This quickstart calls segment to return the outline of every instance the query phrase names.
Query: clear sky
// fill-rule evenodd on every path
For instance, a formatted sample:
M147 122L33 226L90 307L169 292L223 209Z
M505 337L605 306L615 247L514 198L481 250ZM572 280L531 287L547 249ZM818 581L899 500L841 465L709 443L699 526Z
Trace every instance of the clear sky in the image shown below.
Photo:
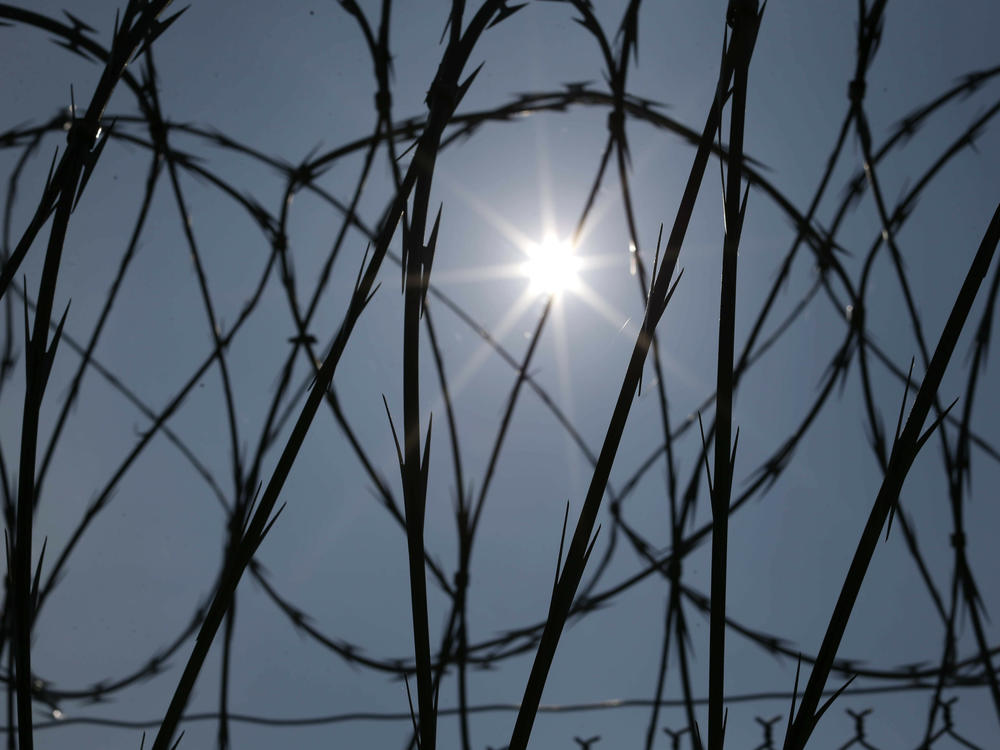
M373 66L358 23L337 2L197 2L153 45L163 116L198 132L170 131L170 146L198 159L178 166L177 190L162 172L133 256L93 355L110 378L90 368L51 461L34 524L35 557L47 537L43 582L85 514L151 424L149 416L122 394L122 385L156 413L165 408L214 348L179 204L179 190L220 331L229 332L269 266L272 243L234 196L251 195L275 220L287 209L288 252L301 305L309 301L344 215L321 195L303 189L284 205L285 174L253 153L294 166L370 136L376 123ZM510 113L448 143L436 164L431 207L443 206L428 303L453 401L465 483L480 490L516 370L479 335L482 331L519 362L545 306L538 279L522 268L537 243L574 234L608 138L609 88L599 47L569 3L533 2L483 35L466 69L485 63L458 109L459 115L511 106ZM540 338L489 489L470 570L469 642L477 645L545 619L566 501L572 528L590 480L591 463L555 413L566 418L592 453L599 450L643 313L616 160L613 156L575 249L578 278L558 296ZM221 562L228 518L212 488L185 454L194 455L230 504L234 493L232 435L220 367L210 368L166 425L144 448L75 546L35 626L33 669L55 691L82 691L132 675L179 637L212 590ZM872 445L856 358L772 487L739 509L730 520L728 613L741 628L781 639L790 651L815 654L882 476ZM266 582L322 636L380 663L414 658L405 540L329 407L321 408L279 500L288 504L258 553ZM394 716L281 728L231 721L232 747L402 747L411 736L404 685L384 671L349 662L292 624L258 580L247 573L238 590L229 679L230 712L283 720L364 712ZM806 213L846 113L856 51L857 3L770 1L750 68L745 146L761 174L799 214ZM651 266L660 223L670 229L695 149L671 124L701 131L718 75L726 2L641 3L637 59L629 66L628 93L657 104L627 120L630 189L642 261ZM810 294L805 308L740 381L733 416L740 429L734 496L801 424L846 333L847 290L831 273L824 290L814 255L803 245L765 323L762 341ZM875 150L888 141L901 119L951 89L962 75L996 67L1000 5L989 0L889 2L882 40L869 72L865 106ZM927 341L932 350L999 197L1000 132L990 116L970 148L960 149L922 192L896 238ZM86 345L135 229L151 159L134 94L121 85L107 113L122 116L71 221L56 298L57 312L72 298L66 333ZM564 634L542 700L547 707L651 699L656 683L670 583L653 573L570 625ZM708 425L715 382L723 228L718 160L710 162L679 263L685 272L658 330L663 382L675 428L701 407ZM333 381L343 414L374 469L401 503L399 471L382 395L398 428L403 416L400 268L388 259ZM943 625L897 523L877 551L839 654L875 671L941 661ZM47 123L71 102L89 102L101 68L49 42L54 33L20 23L0 29L0 133ZM272 267L259 301L226 350L237 444L246 464L254 457L296 329L280 272ZM650 360L610 480L624 520L660 558L671 550L664 456L638 472L663 443L656 373ZM154 723L162 716L194 640L190 636L170 655L160 673L111 692L102 702L61 698L62 727L37 730L38 748L137 748L141 730L68 721L84 717ZM760 719L786 715L796 665L732 629L727 632L726 695L771 694L730 703L726 747L753 748L764 742ZM738 356L795 237L788 215L761 186L751 187L739 258L736 341ZM934 111L915 137L895 145L877 168L883 192L892 207L999 97L1000 82L993 76ZM450 2L401 2L391 8L393 117L423 118ZM434 413L426 529L427 552L451 580L457 560L451 440L429 338L421 329L421 425ZM903 489L903 509L937 589L949 600L953 573L952 522L940 439L929 441ZM851 711L867 710L867 741L880 748L916 748L924 734L930 690L842 696L820 723L814 747L838 747L854 737ZM969 561L990 617L983 625L991 649L1000 644L995 548L1000 461L974 445L964 511ZM471 725L473 748L502 747L509 737L535 649L469 674ZM573 737L602 736L595 748L642 747L651 710L647 704L539 714L531 747L576 748ZM884 247L873 264L866 295L868 336L897 368L925 371L895 270ZM0 392L0 447L7 472L16 473L24 386L20 279L1 312L20 358ZM324 348L340 325L368 237L351 228L308 330ZM608 559L591 593L610 591L649 566L608 512L609 491L589 572ZM838 259L855 288L882 226L869 189L837 228ZM27 225L62 133L54 128L24 164L2 242L8 250ZM1000 724L986 686L950 688L957 733L982 747L996 747ZM851 129L813 224L826 232L864 159L857 133ZM673 447L680 485L697 476L699 496L688 534L711 520L696 424ZM377 151L357 208L363 227L374 227L394 193L385 147ZM970 427L987 445L1000 446L995 354L981 377ZM364 165L363 148L332 160L314 184L342 206L349 203ZM81 359L63 343L48 388L40 433L46 445ZM708 694L708 618L686 598L692 690L699 699ZM944 405L965 394L971 350L995 261L940 391ZM869 351L874 402L891 437L904 385ZM217 712L222 671L221 632L196 686L189 712ZM113 28L115 2L80 0L71 9L105 46ZM684 560L683 583L699 596L709 596L710 546L706 541ZM451 603L430 577L430 643L437 650ZM280 408L298 414L311 371L301 353ZM182 748L216 747L217 720L186 722ZM47 229L21 266L30 300L37 294ZM1 196L28 140L0 141ZM594 13L612 43L626 3L600 1ZM958 661L978 653L968 612L958 617ZM681 699L676 646L672 645L663 699ZM441 748L461 747L457 720L450 713L439 720ZM292 424L284 422L260 465L267 480ZM35 0L23 6L72 27L58 2ZM675 704L661 709L658 728L682 729L686 716ZM458 705L453 672L441 684L440 707ZM358 2L376 34L381 2ZM224 148L207 136L216 130L255 153ZM859 678L852 688L903 685L902 681ZM37 721L50 723L52 711L38 703Z

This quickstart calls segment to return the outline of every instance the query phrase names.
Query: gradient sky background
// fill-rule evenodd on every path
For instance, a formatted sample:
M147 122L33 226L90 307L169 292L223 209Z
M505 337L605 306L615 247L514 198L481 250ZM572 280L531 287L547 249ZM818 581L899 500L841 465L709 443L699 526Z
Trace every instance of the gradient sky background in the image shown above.
M168 440L157 437L83 539L37 625L32 666L56 687L74 690L130 673L177 636L212 588L227 520L205 484ZM197 2L155 45L163 110L171 120L207 126L289 163L370 134L374 121L372 67L356 23L335 2ZM520 359L544 304L517 274L497 274L524 261L515 239L570 234L584 205L607 133L605 108L579 105L482 127L441 154L432 203L445 205L432 281ZM769 494L734 515L730 529L729 614L740 622L814 654L882 476L868 443L856 367ZM412 648L405 538L371 494L369 481L329 412L321 409L281 498L289 504L258 554L273 584L324 632L379 657L411 658ZM469 618L473 642L543 619L566 499L575 520L590 477L589 464L536 395L526 390L516 410L475 547ZM854 65L856 4L769 2L751 66L746 150L767 167L766 175L804 212L844 114ZM558 305L530 369L596 452L604 433L641 317L617 178L610 172L580 242L590 299L568 293ZM167 181L163 180L137 255L95 357L156 410L163 407L211 349L199 292ZM239 589L230 707L233 712L292 718L358 711L406 712L403 684L350 665L295 631L257 583L245 577ZM990 0L943 2L892 3L865 100L877 146L900 118L945 90L962 74L996 65L1000 6ZM999 196L1000 141L992 122L925 192L899 238L929 341L938 334ZM653 576L565 631L542 702L552 704L650 698L656 677L667 584ZM483 37L469 66L486 63L459 111L499 106L523 92L554 91L579 80L605 91L599 51L565 4L534 2ZM718 165L711 163L680 260L685 275L659 329L672 417L681 421L714 389L722 228ZM741 428L735 491L799 422L843 333L843 316L821 294L739 387L734 419ZM66 331L85 341L100 310L133 223L148 162L145 149L112 141L72 219L56 307L73 298ZM58 551L148 421L104 380L90 372L59 449L37 517L35 547ZM700 131L716 80L726 2L644 3L629 91L665 104L664 113ZM358 438L398 496L398 469L380 395L401 419L401 301L398 266L385 263L382 287L362 318L334 381ZM877 552L840 653L878 668L939 659L942 631L898 530ZM75 90L77 104L88 101L100 69L53 45L36 28L0 28L0 130L51 118ZM450 311L431 301L455 398L466 476L478 487L514 372ZM223 328L235 319L268 259L269 245L247 217L207 182L185 175L181 180ZM252 451L294 328L280 283L273 277L260 306L231 348L242 440ZM635 209L647 263L661 221L670 226L694 150L678 136L630 121ZM449 3L397 2L393 7L394 116L422 116ZM737 351L794 235L790 224L761 191L752 189L740 257ZM843 697L819 725L814 747L837 747L853 736L846 709L876 708L867 723L869 741L879 748L914 747L922 735L928 693ZM917 459L903 499L940 589L951 581L950 514L936 438ZM993 81L948 107L885 164L879 176L894 199L999 95ZM426 538L432 556L450 571L456 558L449 448L430 350L423 350L422 402L435 416ZM969 554L998 640L995 538L1000 522L998 463L974 450L972 500L966 508ZM403 746L408 720L287 728L232 724L233 748ZM218 373L211 370L169 423L227 489L231 488L228 438ZM532 747L573 748L572 737L604 736L595 747L636 747L645 735L647 707L538 716ZM64 715L152 721L161 717L191 646L187 642L161 674L94 706L65 701ZM290 244L300 288L309 289L341 218L303 190L292 203ZM729 694L790 690L796 666L729 632L726 687ZM868 315L871 334L903 369L918 352L884 253ZM276 172L193 138L171 140L277 213L284 181ZM649 365L610 482L619 489L661 440L652 369ZM311 331L325 343L341 321L366 239L352 231ZM646 474L625 506L626 517L666 552L669 528L661 465ZM532 658L527 654L470 677L473 704L518 703ZM139 731L77 724L36 733L40 748L138 748ZM1000 734L986 688L957 690L956 725L966 738L989 748ZM868 193L837 235L853 279L880 226ZM787 712L784 698L731 705L726 746L752 749L762 738L754 719ZM27 165L14 213L14 237L23 229L61 135L53 133ZM16 466L24 369L19 365L0 402L0 443L8 466ZM380 151L359 212L373 226L391 194L385 154ZM802 252L767 330L771 331L816 277L812 255ZM695 694L707 692L708 622L689 606ZM473 716L475 747L504 745L516 713L502 710ZM862 155L853 135L817 219L827 224ZM995 445L1000 439L1000 400L988 384L979 391L974 430ZM49 384L44 424L50 427L78 361L65 347ZM357 154L337 161L319 183L346 202L362 165ZM189 710L217 710L220 649L212 650ZM886 424L893 425L903 386L876 363L873 376ZM71 10L109 40L115 2L80 0ZM644 566L623 540L598 589L620 582ZM703 545L684 566L685 583L708 594L709 545ZM940 391L946 404L964 388L966 334ZM216 724L188 723L182 748L215 747ZM688 477L700 441L693 429L678 444L681 477ZM438 591L430 598L432 643L437 643L447 601ZM596 13L612 36L624 4L601 1ZM36 290L43 248L40 240L22 269ZM441 718L440 748L458 747L457 722ZM109 113L135 113L134 99L122 87ZM961 659L974 653L968 618L961 620ZM30 9L56 17L65 2L36 1ZM661 726L684 727L680 709L664 709ZM455 706L454 679L442 686L441 706ZM2 149L0 167L8 175L19 151ZM695 525L710 519L703 486ZM665 696L681 696L674 668ZM375 25L379 3L359 3ZM983 382L996 384L994 359ZM308 377L300 358L295 382Z

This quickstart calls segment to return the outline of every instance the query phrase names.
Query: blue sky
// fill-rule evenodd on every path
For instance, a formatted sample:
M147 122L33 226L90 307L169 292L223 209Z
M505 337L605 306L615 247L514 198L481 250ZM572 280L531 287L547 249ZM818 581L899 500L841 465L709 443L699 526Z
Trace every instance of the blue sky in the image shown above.
M131 673L179 635L210 591L220 563L227 519L209 487L172 443L154 437L80 542L36 625L32 666L57 689L75 690ZM172 122L204 126L290 164L369 135L375 122L372 69L358 26L336 2L195 3L155 45L162 109ZM544 305L518 271L525 243L574 231L607 137L607 107L581 104L485 124L441 153L431 205L444 204L432 283L520 360ZM731 518L728 612L738 622L814 654L882 477L867 436L857 363L768 493ZM269 581L322 632L380 659L413 658L405 537L371 493L370 482L329 411L321 409L280 499L288 505L257 555ZM469 638L476 643L544 619L566 500L573 523L590 479L589 463L536 394L526 388L516 408L474 548ZM804 212L844 117L854 65L856 3L769 2L750 70L746 146L772 184ZM530 371L595 453L604 434L642 314L617 175L610 170L577 247L587 293L564 294L543 334ZM162 409L212 349L201 296L169 182L161 177L146 229L94 357L155 410ZM357 712L407 712L402 683L344 661L301 633L248 575L238 591L229 706L234 713L290 718ZM889 5L883 40L869 76L866 106L876 147L903 116L937 97L966 72L994 67L1000 7L986 0L947 6L922 0ZM928 186L898 238L928 339L934 343L996 203L1000 145L993 122ZM653 575L565 631L542 703L556 705L650 698L653 693L669 584ZM484 36L469 63L486 62L458 112L487 109L584 80L607 92L599 50L568 4L533 2ZM735 492L801 421L845 329L842 311L822 292L741 382L733 420L741 427ZM675 424L691 414L714 389L722 234L718 164L710 164L679 264L685 274L659 328L665 385ZM107 381L91 370L56 451L35 522L35 550L48 538L47 566L150 422ZM134 225L150 157L145 148L113 139L73 217L55 307L73 299L66 331L84 342L94 325ZM629 92L663 104L657 112L700 131L717 74L726 3L688 1L641 8L637 66L630 67ZM381 396L401 420L402 306L398 267L388 262L333 381L346 416L376 468L399 498L399 473ZM879 669L940 658L942 628L897 527L877 553L839 653ZM266 266L271 245L240 208L209 181L182 172L181 186L221 328L232 326ZM479 486L515 371L434 297L430 307L451 385L467 481ZM45 32L21 26L3 29L2 130L46 121L70 101L87 102L101 69L49 43ZM280 279L272 275L256 310L229 348L241 444L252 455L295 329ZM661 221L669 227L694 153L688 143L668 131L630 118L631 180L641 250L648 264ZM394 3L390 42L394 54L393 113L399 119L423 116L449 3ZM740 252L737 353L795 235L787 219L761 189L752 188ZM422 421L435 414L425 540L431 556L451 572L457 559L450 448L431 350L424 346L421 377ZM853 736L846 710L869 708L868 740L878 747L915 747L922 736L928 692L844 696L821 723L814 746L835 748ZM937 439L927 443L904 488L903 503L940 589L951 583L950 514ZM886 195L893 201L998 97L993 77L972 95L949 104L879 167ZM215 367L195 387L168 425L231 495L231 450L221 380ZM232 746L252 750L277 744L400 747L408 738L409 722L360 720L313 727L273 728L233 722ZM532 738L534 747L575 747L571 738L603 735L596 747L642 746L648 707L540 714ZM970 560L989 613L995 617L994 550L1000 465L973 449L974 479L965 510ZM301 190L289 206L289 245L299 289L309 295L342 217L317 197ZM886 252L874 265L866 321L873 340L903 369L919 353ZM163 671L95 705L64 700L63 716L156 721L162 715L192 643L188 640ZM275 169L178 132L170 142L278 215L285 181ZM796 665L729 631L726 694L790 691ZM653 367L648 364L610 482L620 489L662 440ZM621 511L660 554L670 547L663 458L638 483ZM342 319L367 238L351 229L310 331L326 343ZM531 664L528 654L469 675L472 704L517 704ZM881 227L869 191L844 221L836 238L853 281ZM36 733L43 747L138 748L139 730L75 724ZM1000 733L986 687L952 690L957 729L986 748ZM9 230L15 239L27 222L61 133L51 133L25 167ZM755 721L788 711L785 698L730 704L728 747L755 747L763 737ZM16 466L24 367L17 366L0 399L0 443L7 466ZM813 256L801 251L764 332L771 333L818 277ZM392 194L386 153L380 150L358 207L362 220L373 227ZM863 156L852 132L816 220L827 227ZM689 603L693 693L707 694L708 620ZM45 440L79 361L69 347L60 350L42 415ZM503 746L516 713L502 708L472 717L473 746ZM347 202L363 163L358 151L335 161L317 184ZM945 404L963 392L980 298L940 392ZM994 445L1000 441L997 395L985 384L977 394L973 431ZM610 589L645 566L621 537L595 591ZM198 680L190 711L217 710L221 653L216 647ZM893 426L904 387L875 362L871 379L885 424ZM707 596L711 556L705 543L684 562L684 583ZM115 4L88 0L71 9L108 41ZM688 430L675 447L682 482L697 470L698 430ZM187 723L183 747L214 747L215 721ZM431 644L439 641L449 602L431 590ZM30 293L37 288L44 248L39 240L22 268ZM622 3L601 3L595 12L611 37ZM976 653L969 618L960 618L959 658ZM135 99L122 87L108 114L135 114ZM458 747L457 722L441 718L440 747ZM703 474L693 529L710 520ZM658 723L678 730L686 722L680 709L665 708ZM609 542L611 517L603 511L596 560ZM673 652L665 696L681 696ZM440 706L455 706L455 679L443 683ZM60 4L38 1L30 9L62 19ZM21 150L4 148L0 166L9 175ZM299 357L293 382L308 380L306 361ZM278 455L273 448L262 462L266 479ZM361 2L374 26L380 3ZM122 122L120 132L142 135L142 127ZM992 359L982 383L996 383Z

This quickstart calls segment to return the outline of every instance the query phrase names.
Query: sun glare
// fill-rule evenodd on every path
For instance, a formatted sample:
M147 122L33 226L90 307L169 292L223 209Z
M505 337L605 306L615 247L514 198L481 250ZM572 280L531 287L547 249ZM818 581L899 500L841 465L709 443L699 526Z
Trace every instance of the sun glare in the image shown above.
M560 296L563 292L579 289L580 258L575 254L575 249L571 241L560 239L553 234L547 234L541 242L528 244L524 249L527 259L521 266L521 272L528 279L530 291L535 294Z

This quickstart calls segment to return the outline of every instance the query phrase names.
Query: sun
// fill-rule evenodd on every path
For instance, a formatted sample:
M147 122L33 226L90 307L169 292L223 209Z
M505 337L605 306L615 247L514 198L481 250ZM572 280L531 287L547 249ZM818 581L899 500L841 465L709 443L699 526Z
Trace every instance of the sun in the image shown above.
M529 280L529 290L532 294L559 297L565 292L578 290L580 286L579 272L581 267L581 260L576 254L574 245L569 239L560 239L553 233L547 233L540 242L526 244L523 249L528 259L521 265L520 272Z

